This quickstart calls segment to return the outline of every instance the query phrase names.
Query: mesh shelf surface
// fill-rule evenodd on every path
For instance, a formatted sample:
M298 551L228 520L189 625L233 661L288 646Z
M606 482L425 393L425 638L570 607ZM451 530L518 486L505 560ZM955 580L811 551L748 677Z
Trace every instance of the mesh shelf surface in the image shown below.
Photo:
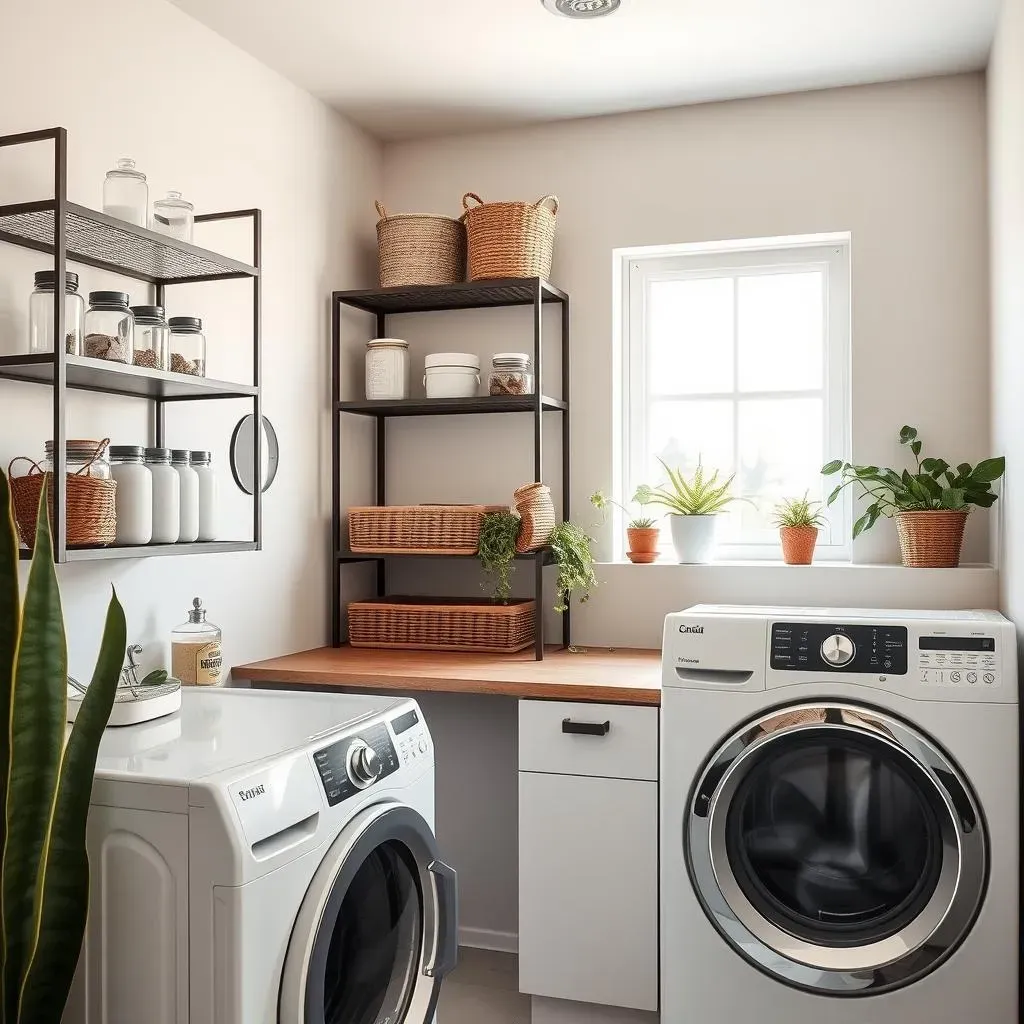
M547 282L534 278L511 278L488 281L476 281L452 285L409 287L339 292L334 293L335 300L352 307L375 313L419 312L524 305L533 304L538 282L542 290L544 302L567 302L567 295Z
M137 227L74 204L68 204L65 222L67 256L68 260L124 274L141 280L170 283L179 280L223 279L229 277L253 277L259 273L254 267L143 228ZM53 253L54 211L45 204L23 204L22 206L0 207L0 239L48 253Z

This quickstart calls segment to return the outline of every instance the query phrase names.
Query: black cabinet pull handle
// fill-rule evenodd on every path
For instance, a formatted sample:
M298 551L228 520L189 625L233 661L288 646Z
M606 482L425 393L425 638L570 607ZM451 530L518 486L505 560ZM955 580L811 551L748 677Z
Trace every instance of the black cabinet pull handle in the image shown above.
M562 719L562 732L567 734L584 735L603 736L608 734L610 730L610 721L598 722L574 722L569 718Z

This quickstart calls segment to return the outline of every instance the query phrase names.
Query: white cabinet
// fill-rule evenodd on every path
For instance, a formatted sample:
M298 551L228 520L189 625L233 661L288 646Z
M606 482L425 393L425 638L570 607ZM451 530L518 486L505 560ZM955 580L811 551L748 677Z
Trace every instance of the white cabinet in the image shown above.
M641 1010L658 1009L658 860L657 709L522 701L520 707L519 840L520 867L519 932L520 990L532 995ZM602 726L595 734L562 731L562 721ZM617 763L623 777L614 777Z

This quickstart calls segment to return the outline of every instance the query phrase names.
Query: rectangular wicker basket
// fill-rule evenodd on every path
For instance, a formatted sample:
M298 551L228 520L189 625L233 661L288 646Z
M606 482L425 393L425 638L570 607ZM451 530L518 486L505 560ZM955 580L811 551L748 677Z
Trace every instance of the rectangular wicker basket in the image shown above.
M352 553L474 555L478 552L480 531L484 515L495 507L480 505L422 505L418 506L395 506L353 507L348 510L349 543Z
M349 603L348 607L349 643L354 647L459 651L502 654L522 651L534 643L536 601L518 599L502 605L483 602L477 599L398 597L384 597Z

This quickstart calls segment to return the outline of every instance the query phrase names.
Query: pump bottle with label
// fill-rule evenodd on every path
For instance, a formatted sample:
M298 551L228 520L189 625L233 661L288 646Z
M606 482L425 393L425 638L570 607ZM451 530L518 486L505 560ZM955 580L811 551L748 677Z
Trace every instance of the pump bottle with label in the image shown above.
M200 598L196 596L186 622L171 631L171 651L172 675L178 678L185 685L213 686L222 684L222 632L220 628L206 619L207 614Z

